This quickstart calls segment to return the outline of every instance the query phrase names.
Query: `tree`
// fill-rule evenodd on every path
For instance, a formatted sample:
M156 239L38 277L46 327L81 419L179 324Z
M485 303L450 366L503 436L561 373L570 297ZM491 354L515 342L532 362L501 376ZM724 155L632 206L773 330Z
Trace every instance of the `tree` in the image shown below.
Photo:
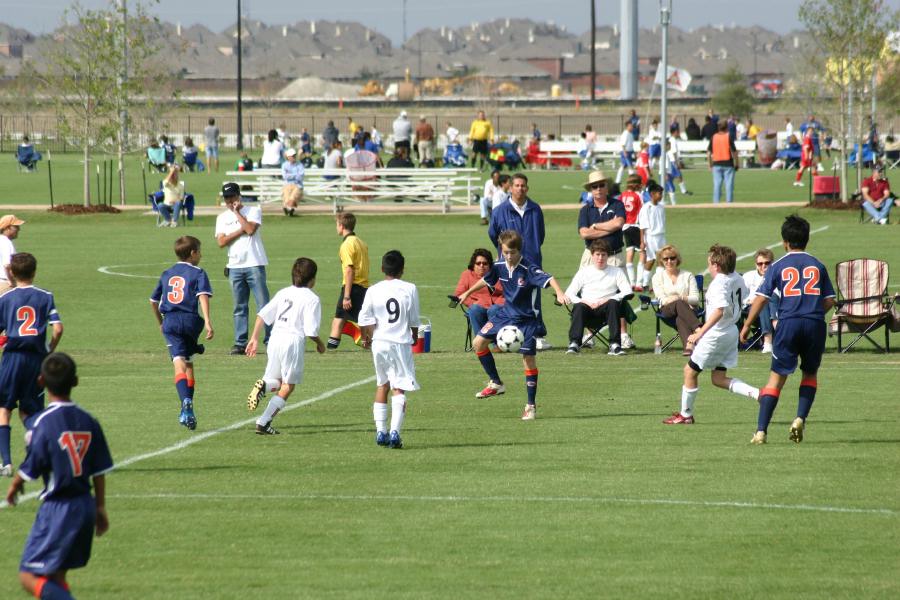
M156 20L148 16L143 5L137 0L127 12L125 0L111 1L106 9L88 10L77 4L66 12L63 26L56 33L56 40L45 44L46 70L37 77L41 91L52 100L60 117L60 132L82 148L84 168L83 175L83 203L90 206L91 156L98 149L117 150L119 157L120 200L124 203L125 153L130 149L125 134L131 123L129 108L139 105L147 106L153 103L153 96L145 91L163 87L166 76L153 60L158 49Z
M721 113L727 115L733 115L737 117L748 117L752 115L755 100L748 87L745 75L738 69L737 65L732 65L719 77L720 87L712 100L713 106Z
M799 17L809 33L813 47L807 58L808 67L838 100L838 130L834 137L839 149L841 178L841 199L848 201L847 174L847 147L855 141L862 148L869 129L863 127L866 100L871 100L873 76L884 56L888 35L900 24L900 11L890 9L883 0L804 0L799 9ZM847 109L855 103L857 109L855 140L849 139L854 117ZM861 170L857 169L857 184L861 177Z

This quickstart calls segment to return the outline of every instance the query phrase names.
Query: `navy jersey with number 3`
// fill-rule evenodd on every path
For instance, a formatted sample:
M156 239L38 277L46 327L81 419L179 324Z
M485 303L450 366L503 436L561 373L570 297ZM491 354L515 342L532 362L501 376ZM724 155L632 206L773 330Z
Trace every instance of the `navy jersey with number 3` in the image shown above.
M32 286L16 287L0 297L0 324L9 338L4 351L29 351L44 355L48 353L46 337L47 326L61 322L51 292Z
M159 310L161 314L181 313L197 315L200 295L212 295L212 290L207 274L203 269L185 262L180 262L163 272L151 297L151 301L159 304Z
M38 415L29 434L27 455L18 472L25 479L30 481L42 477L46 485L40 499L69 498L90 493L91 488L90 478L110 471L114 465L101 427L94 417L72 402L53 402L47 409Z
M776 292L780 298L778 312L778 319L801 318L825 320L824 298L836 296L825 266L810 254L800 251L793 251L773 263L767 271L763 281L756 293L770 298Z

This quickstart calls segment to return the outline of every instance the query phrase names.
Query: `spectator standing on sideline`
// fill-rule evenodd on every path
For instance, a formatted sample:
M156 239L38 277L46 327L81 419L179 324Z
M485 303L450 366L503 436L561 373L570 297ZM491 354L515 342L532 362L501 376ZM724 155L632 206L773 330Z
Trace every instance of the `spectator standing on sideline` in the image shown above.
M403 109L396 120L394 120L392 125L394 146L395 148L402 147L407 148L407 155L411 149L412 126L407 117L407 112Z
M303 127L300 136L300 149L301 155L306 156L312 156L312 150L311 139L309 134L307 128Z
M208 125L204 128L205 146L205 151L207 159L208 173L214 170L218 173L219 167L219 143L220 129L216 126L214 118L209 118Z
M19 219L14 215L8 214L0 218L0 296L15 287L15 279L12 274L10 268L11 258L16 251L12 241L17 238L21 227L26 221Z
M541 132L538 127L536 123L532 123L532 139L538 142L540 142L541 138Z
M636 110L632 109L628 118L628 122L632 123L632 133L635 140L640 139L640 117L636 114Z
M721 189L724 182L727 203L733 203L735 173L738 168L738 157L734 142L728 131L728 126L727 122L720 122L717 132L709 142L707 151L709 165L713 175L713 203L719 203L721 195Z
M448 121L447 124L446 134L447 138L447 143L450 144L458 143L459 130L453 126L451 122Z
M690 118L686 127L685 132L686 136L689 141L701 140L703 137L701 130L699 126L694 118Z
M275 129L268 130L267 140L263 145L263 151L260 163L260 168L280 168L283 161L284 144L278 139L278 135Z
M486 119L484 111L478 111L476 119L471 122L469 134L469 140L472 145L472 151L471 166L474 167L476 159L479 156L479 169L483 169L484 165L488 160L489 144L493 141L494 133L491 122Z
M416 141L419 157L419 167L434 167L434 139L435 133L433 128L427 121L426 117L423 114L420 118L415 131Z
M701 131L701 138L708 141L711 140L717 131L717 126L712 120L711 115L706 115L704 125Z
M618 139L618 143L620 155L620 166L617 172L615 183L619 183L626 168L629 175L633 173L634 155L634 142L635 138L633 134L633 125L631 121L627 121L624 130Z
M884 166L878 163L873 170L872 176L863 181L861 189L863 200L862 208L872 217L872 222L877 224L886 225L889 221L889 214L895 198L891 191L889 182L884 175Z
M334 147L335 142L339 141L340 136L338 130L335 126L333 121L329 120L324 129L322 135L322 144L323 148L326 153Z
M485 183L482 196L480 200L481 222L482 225L488 225L490 216L493 206L493 199L499 187L500 170L493 170L489 179Z
M227 248L228 260L226 269L232 288L234 307L233 313L234 331L234 344L229 354L243 356L248 340L249 295L253 293L258 311L270 301L266 280L266 266L268 262L261 236L262 213L260 207L246 207L242 205L239 186L232 181L222 186L222 194L227 209L217 217L215 235L219 248ZM264 343L268 342L269 330L267 326Z

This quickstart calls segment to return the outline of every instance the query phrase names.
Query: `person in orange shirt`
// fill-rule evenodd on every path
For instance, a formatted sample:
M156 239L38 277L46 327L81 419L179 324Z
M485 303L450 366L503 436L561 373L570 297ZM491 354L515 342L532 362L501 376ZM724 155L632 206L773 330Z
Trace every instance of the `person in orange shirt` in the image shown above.
M710 168L713 174L713 203L719 203L721 195L722 184L725 183L726 203L733 203L735 173L738 168L738 157L734 142L728 132L728 124L721 120L718 125L718 132L711 137L708 147L708 159Z
M504 303L502 284L498 282L493 288L486 287L470 295L463 304L467 307L469 321L474 335L477 335L487 322L491 320L498 310ZM489 249L479 248L472 253L467 269L462 272L453 296L457 298L477 282L484 277L495 261Z

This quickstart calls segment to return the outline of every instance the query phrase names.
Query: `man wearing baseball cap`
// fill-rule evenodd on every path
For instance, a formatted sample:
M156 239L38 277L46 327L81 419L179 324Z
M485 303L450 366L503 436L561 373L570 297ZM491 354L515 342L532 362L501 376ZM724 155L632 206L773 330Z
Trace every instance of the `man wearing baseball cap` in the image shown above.
M17 239L20 228L25 222L14 215L10 214L0 217L0 265L2 265L2 269L0 269L0 296L15 287L15 280L10 270L10 263L12 255L16 253L12 240Z
M234 325L234 344L229 354L243 356L248 340L249 308L249 297L252 290L258 312L270 299L266 281L266 266L268 262L262 241L260 229L262 218L260 206L247 207L243 206L240 194L240 188L237 183L230 182L223 185L222 192L226 210L217 217L215 235L219 248L227 248L228 256L226 272L232 287L234 307L233 315ZM270 328L267 326L264 343L268 341Z
M283 210L285 215L293 217L299 202L303 196L303 182L305 171L303 164L298 161L296 150L292 148L288 148L284 154L286 159L281 166L283 182L282 194Z
M884 175L884 168L883 164L877 164L873 170L872 176L864 180L861 187L861 191L863 199L862 207L871 217L873 223L884 225L889 222L889 214L895 198L891 191L889 182Z

